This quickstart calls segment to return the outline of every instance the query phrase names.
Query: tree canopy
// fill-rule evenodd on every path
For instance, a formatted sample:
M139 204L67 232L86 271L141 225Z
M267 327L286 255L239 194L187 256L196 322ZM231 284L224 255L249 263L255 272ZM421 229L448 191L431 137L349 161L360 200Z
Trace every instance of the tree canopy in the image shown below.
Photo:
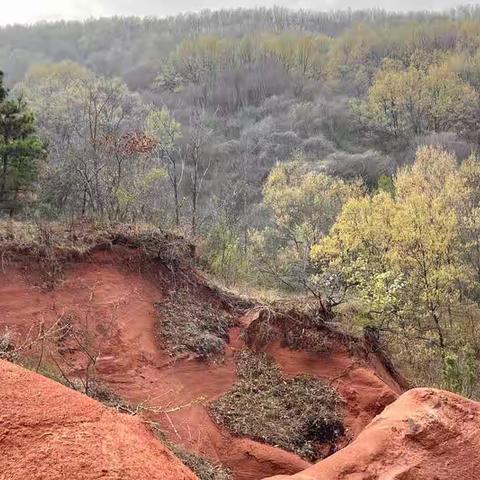
M442 372L450 355L466 347L477 350L479 308L476 281L476 233L480 163L473 157L459 167L453 155L431 147L422 147L417 153L415 164L400 171L394 181L394 195L381 191L370 196L352 199L347 202L329 234L311 248L311 256L320 272L328 271L340 276L342 281L361 302L359 313L362 322L387 333L397 349L402 349L411 357L410 368L414 371L422 370L423 379L439 367ZM423 358L420 362L418 352L412 352L421 344Z

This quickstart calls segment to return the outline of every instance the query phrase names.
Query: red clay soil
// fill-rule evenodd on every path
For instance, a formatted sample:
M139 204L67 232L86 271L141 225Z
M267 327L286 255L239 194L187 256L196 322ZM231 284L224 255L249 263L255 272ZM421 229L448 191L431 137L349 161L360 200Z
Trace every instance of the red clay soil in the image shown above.
M480 404L447 392L430 389L413 389L404 394L368 425L352 444L326 459L298 474L291 476L276 476L268 480L452 480L479 480L480 472Z
M154 303L166 298L169 291L176 288L175 283L158 268L155 274L145 275L129 271L122 266L127 261L125 252L117 249L112 252L98 252L87 260L69 265L64 280L52 291L44 291L29 281L30 272L22 268L9 266L4 274L0 273L0 333L7 326L19 341L27 336L31 327L43 322L47 325L62 316L89 328L99 336L108 324L112 333L102 341L102 354L98 362L98 375L114 392L129 402L144 404L157 411L153 416L171 440L226 466L233 471L235 480L253 480L278 474L292 474L307 468L310 464L294 454L249 440L234 437L211 421L205 404L226 392L236 380L233 356L235 351L244 346L239 337L241 327L233 328L230 333L230 344L222 361L206 363L192 358L174 359L159 347L154 331L155 314ZM312 374L332 384L346 400L346 421L350 437L354 438L371 419L400 394L400 388L375 359L356 356L340 345L325 355L296 352L273 344L269 349L286 375ZM70 374L80 373L85 363L80 354L66 350L63 354L71 364ZM241 318L240 324L249 323L251 314ZM212 293L212 299L205 295L204 302L216 303Z
M137 480L141 479L160 480L196 480L196 476L159 442L138 418L120 414L83 395L41 376L4 361L0 361L0 480L63 480L67 479L84 480Z

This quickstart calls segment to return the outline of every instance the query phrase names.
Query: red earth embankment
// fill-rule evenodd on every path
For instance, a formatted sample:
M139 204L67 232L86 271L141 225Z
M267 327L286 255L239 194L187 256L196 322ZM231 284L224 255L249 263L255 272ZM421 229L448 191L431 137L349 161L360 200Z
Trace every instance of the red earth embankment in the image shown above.
M234 353L245 346L240 334L255 317L255 312L233 312L238 318L238 326L229 331L230 340L223 359L211 362L200 361L192 356L174 358L162 349L155 334L156 311L153 304L166 300L169 293L181 287L190 289L192 295L204 302L223 308L214 291L208 289L199 275L186 270L177 276L157 262L142 271L130 268L136 251L123 247L115 246L110 249L97 252L64 266L63 279L52 289L46 291L33 282L30 268L21 263L6 264L0 276L0 331L8 327L16 342L21 343L42 325L44 329L60 319L87 330L90 334L100 340L101 352L97 362L97 375L112 391L128 402L148 406L147 414L161 425L170 440L227 466L233 471L235 480L253 480L278 474L293 474L308 467L309 463L294 454L250 440L235 437L214 423L209 415L207 404L230 389L236 379ZM290 349L275 341L265 347L279 364L285 375L310 374L332 385L345 399L347 436L343 444L354 438L369 421L401 393L401 388L373 353L351 348L339 338L333 340L326 353L312 353ZM80 376L85 368L85 354L68 338L53 351L43 352L47 362L51 354L63 364L69 375Z
M141 479L160 480L194 480L198 478L157 440L138 418L120 414L83 395L46 378L4 361L0 361L0 480L64 480L68 478L78 480L137 480Z
M268 480L452 480L478 480L480 469L480 404L447 392L430 389L413 389L402 395L398 400L388 407L367 426L352 444L326 459L293 476L276 476Z

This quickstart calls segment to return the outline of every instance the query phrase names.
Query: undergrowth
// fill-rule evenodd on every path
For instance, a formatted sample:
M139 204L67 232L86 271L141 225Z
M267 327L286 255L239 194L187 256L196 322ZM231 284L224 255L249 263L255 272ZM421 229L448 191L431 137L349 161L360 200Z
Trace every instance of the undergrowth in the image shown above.
M155 305L158 315L156 325L157 334L163 346L173 355L189 352L196 354L199 358L204 359L222 354L228 341L229 328L235 325L235 318L225 312L218 306L214 306L205 301L200 300L196 294L185 290L179 290L171 293L166 301Z
M179 266L181 262L191 256L190 246L181 238L164 232L158 228L147 224L108 224L84 222L65 224L50 222L31 223L27 222L5 221L0 220L0 269L4 271L9 262L18 260L23 261L35 262L42 273L46 285L52 287L62 275L65 262L81 259L97 249L109 249L116 244L137 250L144 260L159 260L170 268ZM28 263L31 268L33 263Z
M5 360L37 373L74 390L85 394L109 407L114 408L121 412L133 415L137 414L142 410L137 407L128 403L102 383L97 380L90 381L88 392L84 392L82 383L73 378L67 378L52 364L45 362L38 363L35 359L26 357L18 353L10 333L6 331L0 334L0 359ZM232 480L231 472L221 465L215 464L205 458L187 451L183 448L167 439L156 423L148 422L157 437L163 443L188 467L195 473L200 480Z
M237 435L243 436L291 451L311 461L316 460L321 457L318 446L328 444L332 445L344 432L342 417L342 401L333 389L316 379L306 376L301 376L290 379L283 378L278 367L264 353L256 354L245 349L237 355L237 371L239 380L232 389L210 405L210 412L216 421Z
M79 378L67 376L64 371L59 368L58 364L40 358L40 359L25 354L17 348L9 331L6 330L0 334L0 360L4 360L12 363L39 374L73 390L84 394L94 399L107 406L126 412L130 411L131 406L114 393L103 383L97 379L90 379L87 387Z
M177 445L171 444L171 443L167 445L172 452L188 467L195 473L200 480L229 480L233 478L229 470L222 466L214 464L205 458L187 451Z
M187 451L182 447L167 439L167 437L156 423L152 423L151 428L156 437L165 444L166 447L188 467L193 471L200 480L232 480L232 473L226 468L219 464L215 464L209 460L199 455Z
M279 340L283 346L295 350L299 350L308 351L314 353L327 353L331 345L330 331L325 325L324 319L313 311L309 310L304 306L303 311L298 310L298 308L286 308L281 305L274 305L273 308L265 306L260 310L258 316L248 327L243 333L243 337L247 345L254 349L260 350L274 340Z

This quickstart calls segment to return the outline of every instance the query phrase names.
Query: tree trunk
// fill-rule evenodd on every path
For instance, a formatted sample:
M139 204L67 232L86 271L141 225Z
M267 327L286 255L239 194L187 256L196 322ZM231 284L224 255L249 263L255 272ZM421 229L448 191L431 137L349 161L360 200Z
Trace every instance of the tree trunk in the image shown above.
M175 216L175 224L178 228L180 225L180 213L179 209L178 188L178 180L176 171L176 167L174 164L173 181L174 198Z
M7 178L8 164L7 155L4 155L2 160L2 176L0 190L0 201L4 201L7 200L6 197L6 182Z

